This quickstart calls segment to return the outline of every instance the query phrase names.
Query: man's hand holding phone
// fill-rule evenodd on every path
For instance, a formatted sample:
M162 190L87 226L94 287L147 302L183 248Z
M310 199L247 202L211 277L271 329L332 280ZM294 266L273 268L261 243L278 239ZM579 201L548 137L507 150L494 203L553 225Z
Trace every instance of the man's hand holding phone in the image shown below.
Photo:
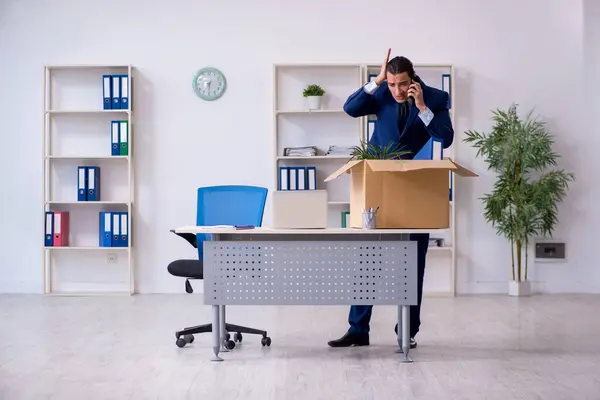
M415 105L420 111L424 112L427 108L424 102L422 89L420 85L417 81L413 81L410 85L408 91L408 95L413 97Z

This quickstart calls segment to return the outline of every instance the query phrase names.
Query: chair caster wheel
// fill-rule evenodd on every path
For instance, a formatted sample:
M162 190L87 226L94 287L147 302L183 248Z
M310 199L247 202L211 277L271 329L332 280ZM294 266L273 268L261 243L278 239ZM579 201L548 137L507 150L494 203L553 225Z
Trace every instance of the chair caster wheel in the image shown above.
M181 348L185 347L186 344L194 342L194 336L190 334L186 335L182 336L184 337L178 337L176 341L176 345Z
M229 350L233 350L235 347L235 342L231 340L226 340L224 343L224 347Z
M238 332L234 334L234 340L235 342L239 342L241 343L243 339L242 334Z
M231 337L230 333L226 333L225 338L226 341L229 341Z
M271 338L269 337L263 337L261 340L262 347L263 346L270 346L271 344Z
M184 335L184 340L188 343L193 343L195 339L195 337L193 335L189 334L188 335Z

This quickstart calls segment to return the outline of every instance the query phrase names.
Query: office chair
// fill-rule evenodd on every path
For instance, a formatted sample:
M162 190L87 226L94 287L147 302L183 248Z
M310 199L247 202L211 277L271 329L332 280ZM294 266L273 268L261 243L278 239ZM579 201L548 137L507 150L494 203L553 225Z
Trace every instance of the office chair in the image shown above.
M267 195L267 189L253 186L225 185L223 186L202 187L197 190L197 226L226 225L252 225L256 227L261 227ZM172 275L186 278L185 287L187 293L193 293L193 289L190 283L190 279L203 279L203 249L202 242L211 238L209 234L175 234L184 238L193 246L198 249L198 259L182 259L171 262L168 266L168 272ZM235 347L235 342L242 342L242 333L262 335L261 344L265 346L270 346L271 340L265 331L237 325L226 323L225 327L227 334L223 345L230 350ZM212 332L212 324L205 324L187 328L176 332L176 346L181 347L194 341L194 334ZM234 341L230 340L230 332L235 332Z

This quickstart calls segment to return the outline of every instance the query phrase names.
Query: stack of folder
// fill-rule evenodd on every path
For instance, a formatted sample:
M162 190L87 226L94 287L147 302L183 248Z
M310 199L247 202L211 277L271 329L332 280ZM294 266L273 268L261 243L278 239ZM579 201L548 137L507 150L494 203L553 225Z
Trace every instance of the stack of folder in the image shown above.
M78 166L78 193L77 197L78 201L100 201L101 188L100 167L94 166Z
M279 175L278 190L316 190L316 167L313 166L303 167L294 166L296 167L279 167Z
M330 145L326 154L326 155L337 156L346 156L350 157L352 155L353 151L353 147L349 146L344 146Z
M129 147L128 142L129 136L129 122L126 120L112 120L111 123L111 156L125 156L129 154Z
M103 109L129 109L129 76L126 74L103 74Z
M99 212L99 247L128 247L129 243L129 237L128 212Z
M47 247L64 247L69 246L69 212L61 211L46 211L45 228L45 234L44 245Z

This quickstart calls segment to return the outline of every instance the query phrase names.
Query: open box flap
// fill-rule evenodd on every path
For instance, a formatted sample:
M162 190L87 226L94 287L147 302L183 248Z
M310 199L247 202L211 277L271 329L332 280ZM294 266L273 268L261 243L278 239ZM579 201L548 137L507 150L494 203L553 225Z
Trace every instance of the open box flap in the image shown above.
M447 158L442 160L367 160L366 162L370 169L375 172L406 172L419 170L440 169L450 170L461 176L469 176L473 177L478 175L464 167L454 162L451 159Z
M364 161L362 160L353 160L348 162L341 167L330 175L323 181L327 182L332 180L342 175L343 173L348 172L355 166L360 163Z

